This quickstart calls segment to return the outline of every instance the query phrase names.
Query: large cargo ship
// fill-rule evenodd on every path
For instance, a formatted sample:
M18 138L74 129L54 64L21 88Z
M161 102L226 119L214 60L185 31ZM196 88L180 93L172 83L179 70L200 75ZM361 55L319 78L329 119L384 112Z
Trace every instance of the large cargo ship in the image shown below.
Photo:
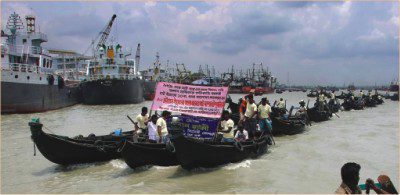
M24 113L39 112L57 109L73 105L79 102L80 92L78 85L66 85L61 75L56 75L53 70L52 65L52 60L47 51L40 45L44 42L47 42L47 36L41 32L37 32L35 28L35 17L31 15L25 16L27 27L25 32L23 23L19 15L14 12L9 17L7 24L7 30L1 32L1 60L2 64L1 81L1 114L12 113Z
M138 73L134 59L127 58L133 53L123 50L121 44L110 44L106 45L106 41L111 30L112 25L117 15L113 15L111 19L96 39L100 37L99 41L93 49L93 58L87 61L86 79L81 83L83 102L85 104L95 105L106 104L122 104L139 103L144 101L143 94L143 82Z
M118 43L116 46L112 45L101 47L96 54L95 58L91 60L88 60L87 69L87 79L81 83L83 102L85 104L97 105L98 104L120 104L139 103L144 101L143 94L143 80L139 78L135 66L134 59L127 59L128 53L124 53L121 46Z

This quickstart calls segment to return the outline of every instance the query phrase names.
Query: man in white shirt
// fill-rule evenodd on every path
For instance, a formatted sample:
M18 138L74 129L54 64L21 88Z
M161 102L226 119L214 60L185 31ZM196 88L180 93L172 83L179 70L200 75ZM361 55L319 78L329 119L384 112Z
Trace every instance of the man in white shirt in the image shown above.
M231 118L230 120L229 112L226 110L224 110L222 114L222 119L218 128L218 131L223 133L223 136L222 141L225 142L233 142L234 134L233 128L234 126L234 122Z
M157 115L154 114L154 116L153 114L147 124L148 129L148 133L149 141L155 143L157 143L159 140L159 138L157 130L157 124L156 126L158 118Z
M137 125L135 125L135 129L137 132L138 133L142 133L142 130L145 130L147 127L147 123L149 119L148 111L147 107L142 107L142 111L141 113L137 115L136 119L137 123Z
M281 109L285 109L286 106L284 100L283 102L283 98L280 98L280 100L277 105L277 107Z
M243 125L238 125L238 131L236 133L235 137L234 137L236 141L241 142L239 141L244 141L249 139L248 133L243 127Z
M161 117L157 119L156 126L157 124L157 130L159 138L159 143L166 143L168 140L168 136L167 138L168 133L166 120L170 117L171 113L167 111L163 111Z
M272 132L272 128L271 124L272 122L270 118L270 115L272 111L270 105L267 104L267 98L262 98L261 103L258 107L258 116L259 120L260 130L266 133L270 133Z
M253 96L254 95L250 94L246 97L246 111L244 115L244 127L249 131L249 135L251 138L255 138L257 123L257 122L255 118L257 114L257 106L254 101Z

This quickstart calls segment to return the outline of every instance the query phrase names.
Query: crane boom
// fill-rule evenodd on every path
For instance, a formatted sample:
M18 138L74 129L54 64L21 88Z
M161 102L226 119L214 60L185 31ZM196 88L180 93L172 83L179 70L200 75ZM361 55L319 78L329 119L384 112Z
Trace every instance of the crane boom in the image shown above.
M99 38L101 36L100 40L96 46L97 47L92 49L96 49L93 51L98 51L98 50L106 41L111 30L112 25L116 17L116 15L114 14L109 22L103 29L96 37L96 38L92 40L92 42L86 50L85 49L84 55L88 52L90 48L94 46L95 43Z
M110 34L111 28L116 17L116 15L114 14L108 24L105 28L101 33L101 37L96 47L96 51L105 43L107 39L109 34Z

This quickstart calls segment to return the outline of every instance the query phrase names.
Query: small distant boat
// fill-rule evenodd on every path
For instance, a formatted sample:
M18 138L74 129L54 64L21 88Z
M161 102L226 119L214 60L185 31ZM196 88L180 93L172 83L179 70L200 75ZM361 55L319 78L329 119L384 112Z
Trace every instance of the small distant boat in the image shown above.
M395 101L399 101L399 95L400 94L396 93L391 96L391 100Z
M399 86L398 82L391 82L389 89L390 91L394 92L398 92L399 90Z
M275 93L282 94L283 92L284 91L280 89L276 89Z

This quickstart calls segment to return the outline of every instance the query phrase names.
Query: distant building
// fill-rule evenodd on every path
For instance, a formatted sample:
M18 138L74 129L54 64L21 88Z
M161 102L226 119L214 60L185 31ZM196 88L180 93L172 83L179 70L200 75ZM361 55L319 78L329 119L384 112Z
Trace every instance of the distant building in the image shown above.
M89 58L91 57L85 56L74 51L64 50L59 50L51 49L53 50L48 50L50 54L50 55L53 59L53 65L54 69L63 70L63 69L70 70L68 69L84 70L86 69L86 65L85 60L91 59Z
M49 55L52 57L53 61L53 69L54 67L56 73L62 74L65 80L68 81L83 81L86 75L86 68L87 64L86 60L90 60L90 57L86 56L83 55L73 51L65 50L59 50L51 49L53 50L49 50Z

